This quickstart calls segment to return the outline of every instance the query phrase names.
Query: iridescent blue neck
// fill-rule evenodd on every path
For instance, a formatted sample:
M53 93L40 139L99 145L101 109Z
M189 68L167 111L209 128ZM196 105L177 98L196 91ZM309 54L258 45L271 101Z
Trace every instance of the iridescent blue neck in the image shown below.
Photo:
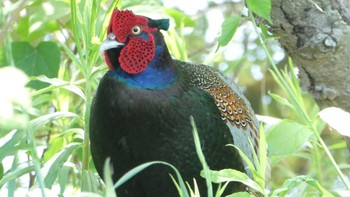
M107 74L112 77L124 83L130 87L136 88L149 89L163 89L171 86L171 85L176 79L176 77L172 61L170 62L165 61L163 56L164 48L161 46L156 46L156 50L155 55L152 61L148 65L146 69L142 72L138 74L132 74L126 73L119 65L115 70L110 70Z

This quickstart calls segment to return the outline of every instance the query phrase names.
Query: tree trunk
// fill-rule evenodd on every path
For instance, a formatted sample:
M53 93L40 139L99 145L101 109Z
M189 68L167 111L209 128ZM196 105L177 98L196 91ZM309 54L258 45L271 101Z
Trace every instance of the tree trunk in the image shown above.
M280 42L286 52L293 60L300 70L299 75L302 88L313 96L321 108L332 106L338 107L350 113L350 0L272 0L271 16L273 24L270 30L276 35L280 37ZM350 151L350 137L344 137L349 149Z
M350 0L272 0L271 16L273 24L270 30L276 35L280 37L280 42L286 52L293 60L300 70L299 75L302 88L312 94L318 104L323 108L331 106L339 107L346 111L350 112Z

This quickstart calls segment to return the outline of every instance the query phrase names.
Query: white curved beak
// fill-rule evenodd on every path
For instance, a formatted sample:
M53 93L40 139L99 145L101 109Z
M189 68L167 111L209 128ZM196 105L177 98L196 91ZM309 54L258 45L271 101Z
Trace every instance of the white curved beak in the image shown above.
M115 39L115 35L111 32L111 34L110 32L105 40L104 40L100 46L99 51L102 52L112 48L117 48L125 45L124 44L124 43L117 42Z

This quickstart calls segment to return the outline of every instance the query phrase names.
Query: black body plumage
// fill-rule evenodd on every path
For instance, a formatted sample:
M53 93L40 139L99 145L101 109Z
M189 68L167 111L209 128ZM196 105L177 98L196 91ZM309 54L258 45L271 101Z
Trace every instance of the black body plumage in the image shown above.
M163 88L146 88L131 86L127 82L116 77L113 70L108 71L101 80L96 94L92 104L90 123L91 153L98 173L103 176L103 165L107 157L110 157L113 165L113 180L117 181L121 176L133 168L143 163L151 161L163 161L173 164L180 172L185 180L193 186L193 178L195 178L203 197L206 195L205 181L200 175L202 167L196 153L189 116L193 116L197 126L202 148L208 164L211 169L216 170L231 168L247 173L244 163L235 148L225 146L229 144L236 144L252 160L252 152L248 138L257 148L257 121L248 102L233 83L218 72L203 65L196 65L175 60L171 58L160 31L155 31L153 34L156 45L163 48L157 60L156 68L160 70L168 68L174 73L175 80ZM178 196L176 188L169 175L174 173L168 166L155 165L148 168L116 190L119 196ZM111 65L117 69L119 64L118 59L120 49L108 49L106 53ZM228 191L241 191L246 188L240 184L229 184Z

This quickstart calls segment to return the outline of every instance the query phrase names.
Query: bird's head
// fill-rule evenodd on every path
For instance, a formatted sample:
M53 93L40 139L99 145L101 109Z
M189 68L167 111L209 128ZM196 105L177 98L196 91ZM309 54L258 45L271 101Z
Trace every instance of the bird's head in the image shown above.
M113 12L107 32L107 39L100 45L100 50L104 51L106 61L110 70L111 70L119 66L127 73L132 74L137 74L143 72L154 57L156 52L156 40L154 36L154 33L160 30L167 30L169 26L169 20L167 19L154 20L144 16L135 15L132 11L126 10L121 11L116 8Z

